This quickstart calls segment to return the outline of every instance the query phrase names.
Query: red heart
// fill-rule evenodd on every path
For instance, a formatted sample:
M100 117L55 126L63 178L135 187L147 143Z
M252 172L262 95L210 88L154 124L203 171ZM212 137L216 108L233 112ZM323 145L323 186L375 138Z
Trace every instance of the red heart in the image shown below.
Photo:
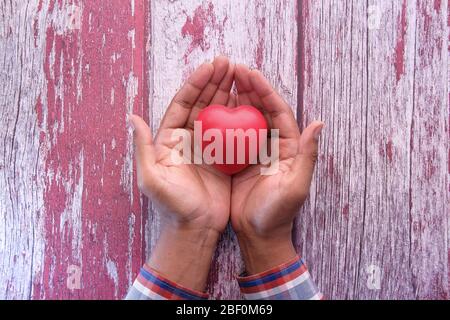
M227 141L226 129L242 129L245 131L252 128L256 131L257 143L257 152L258 154L262 141L259 140L259 132L263 129L267 130L267 123L262 113L254 107L248 105L244 105L234 108L230 108L220 105L211 105L201 110L196 121L201 121L202 125L202 130L201 134L202 140L202 153L206 147L214 141L207 141L203 140L205 131L209 129L219 129L222 134L223 140L223 164L217 163L212 164L218 169L228 175L233 175L243 170L250 165L250 159L249 148L250 146L248 137L245 137L245 150L237 150L238 146L238 138L234 136L234 160L231 164L226 162L227 146L228 146L228 152L233 152L230 149L231 145L228 145ZM238 163L238 154L240 154L245 151L245 163ZM229 154L231 159L232 153Z

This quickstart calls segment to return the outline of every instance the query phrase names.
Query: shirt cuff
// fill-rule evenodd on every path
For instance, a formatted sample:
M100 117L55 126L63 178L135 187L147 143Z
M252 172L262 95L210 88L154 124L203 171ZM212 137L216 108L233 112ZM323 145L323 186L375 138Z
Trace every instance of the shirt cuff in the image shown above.
M311 278L306 266L300 257L296 256L295 258L270 270L250 276L241 276L237 278L241 291L247 300L260 300L264 299L271 300L322 300L323 296Z
M204 300L208 299L208 295L205 293L197 291L187 288L167 279L158 272L147 265L144 265L141 269L139 274L128 293L126 299L129 300Z

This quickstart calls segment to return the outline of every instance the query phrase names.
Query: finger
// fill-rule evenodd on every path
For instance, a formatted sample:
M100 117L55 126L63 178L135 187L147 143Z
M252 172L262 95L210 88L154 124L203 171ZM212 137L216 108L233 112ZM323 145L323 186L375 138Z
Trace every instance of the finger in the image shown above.
M233 85L234 80L235 68L235 64L231 63L229 63L228 69L219 86L215 94L210 103L211 105L215 104L222 105L226 105L230 97L230 93Z
M236 96L234 93L230 93L229 98L226 105L227 105L227 107L231 108L235 108L236 106L237 97Z
M249 93L252 89L249 78L250 69L245 65L241 64L237 64L235 71L235 79L237 94L238 94L237 99L237 105L251 105L252 103L250 98Z
M250 81L249 75L251 71L246 65L240 64L236 66L235 76L237 95L236 106L241 105L250 105L255 107L262 112L270 129L272 126L272 122L266 110L262 107L262 103L259 97L255 91Z
M301 137L299 141L299 153L296 158L295 163L295 169L296 175L301 184L300 189L300 193L307 194L309 189L318 157L319 143L319 138L325 123L318 121L314 121L302 132Z
M247 66L243 65L239 65L239 71L236 83L238 90L239 95L238 96L241 100L238 101L239 105L244 105L244 104L253 106L260 110L263 114L265 112L263 108L262 103L260 98L255 91L251 83L250 78L251 70Z
M152 164L154 161L153 145L153 141L150 127L146 123L141 117L132 114L128 116L128 120L133 129L133 133L135 148L138 153L139 161L144 160L149 163ZM147 154L148 149L149 150L153 151ZM139 152L143 150L145 152Z
M199 97L195 103L192 109L185 127L192 129L194 126L194 121L197 119L199 111L210 104L220 85L222 81L226 74L229 67L229 62L228 58L223 56L216 57L213 62L214 72L212 76L207 84L204 88Z
M292 111L285 101L279 96L265 77L257 70L252 70L249 75L250 82L254 90L261 100L264 110L267 111L271 119L273 128L279 129L279 134L280 138L299 138L300 134L298 126Z
M316 156L318 152L318 142L322 131L325 125L322 121L313 121L307 128L303 130L299 143L299 151L301 154L305 154L309 155Z
M182 128L185 126L191 112L194 104L197 100L209 82L214 72L214 66L210 63L204 63L194 71L194 72L185 83L175 96L169 106L164 116L159 130L171 128Z
M230 63L228 58L224 56L219 56L214 59L213 64L214 68L214 72L211 78L208 83L205 87L197 101L194 106L196 108L201 109L210 104L224 78L226 75L229 68Z
M138 174L138 178L141 182L145 176L151 169L154 164L156 159L154 146L153 144L151 130L142 118L136 115L128 115L128 120L133 129L136 162ZM143 185L140 182L139 185Z

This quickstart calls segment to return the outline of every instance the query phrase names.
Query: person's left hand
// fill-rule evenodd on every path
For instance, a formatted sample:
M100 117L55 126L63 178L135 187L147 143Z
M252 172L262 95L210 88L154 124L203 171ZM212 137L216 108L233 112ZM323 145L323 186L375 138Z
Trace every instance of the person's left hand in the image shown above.
M150 129L143 119L136 115L131 115L130 120L134 126L138 185L141 191L148 196L166 218L176 224L193 223L222 232L228 222L230 202L230 178L210 166L205 165L179 164L174 164L171 157L172 149L180 142L173 140L172 135L176 129L183 129L189 137L193 137L194 122L200 110L211 104L227 104L235 70L226 57L218 57L212 63L206 63L202 65L194 72L174 98L167 110L155 139L153 141Z
M208 165L180 164L174 163L171 155L179 141L174 141L173 134L175 130L182 130L192 140L194 123L201 109L212 104L227 104L229 99L234 77L234 67L226 57L218 57L211 63L204 63L193 73L173 99L166 112L156 137L152 139L151 130L142 118L136 115L130 115L129 120L134 128L134 136L138 184L141 191L148 196L161 215L163 222L163 231L149 263L155 269L163 272L173 280L192 288L201 290L204 285L212 254L220 234L229 222L231 178Z

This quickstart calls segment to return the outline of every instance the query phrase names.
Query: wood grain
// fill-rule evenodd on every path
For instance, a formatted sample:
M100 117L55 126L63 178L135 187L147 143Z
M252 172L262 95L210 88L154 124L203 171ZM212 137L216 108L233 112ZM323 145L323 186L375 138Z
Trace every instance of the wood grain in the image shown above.
M444 1L348 1L344 2L326 1L319 2L309 1L302 8L302 42L303 124L317 117L328 124L321 145L320 158L309 202L304 208L299 219L300 241L313 275L326 295L332 298L385 299L448 298L448 286L447 223L449 215L448 180L448 89L445 68L448 64L447 49L444 44L448 36L447 19L448 3ZM375 9L380 11L380 26L368 25L367 15Z
M127 133L125 117L128 112L144 113L143 97L144 81L144 56L146 8L143 1L97 1L2 1L0 11L2 16L0 50L2 70L0 95L1 107L1 147L3 155L0 165L2 171L0 209L2 214L0 264L0 298L62 299L67 298L120 298L124 296L142 262L142 235L143 205L136 187L132 162L132 136Z
M367 0L234 1L230 0L155 1L137 0L37 0L33 1L0 1L0 299L121 299L158 238L160 227L158 214L137 191L132 155L132 135L126 127L126 113L142 114L156 131L169 101L185 79L198 64L219 54L228 55L234 61L261 69L295 111L301 128L315 118L324 121L326 128L321 140L319 161L309 200L299 214L294 234L296 246L308 264L311 274L328 299L449 299L450 223L450 132L450 63L450 9L448 0ZM233 230L228 228L220 242L213 262L208 291L213 299L241 299L235 277L243 267Z

